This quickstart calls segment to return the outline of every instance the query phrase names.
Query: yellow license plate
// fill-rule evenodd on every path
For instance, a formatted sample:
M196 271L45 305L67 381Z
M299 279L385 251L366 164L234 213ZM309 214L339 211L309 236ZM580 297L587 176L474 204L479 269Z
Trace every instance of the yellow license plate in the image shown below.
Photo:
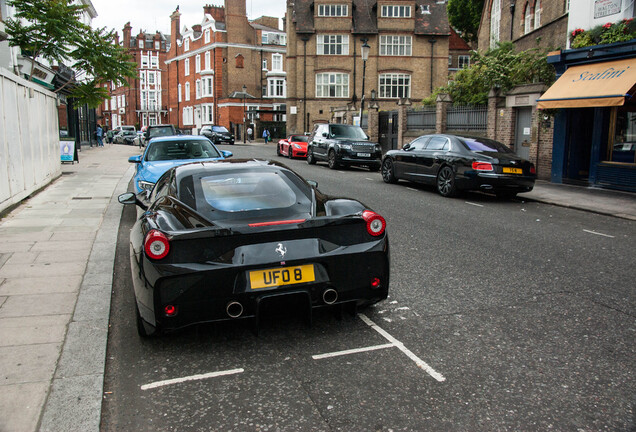
M516 174L522 174L523 172L521 168L514 168L504 167L503 169L503 173Z
M310 265L304 265L291 267L287 267L250 271L249 274L251 289L258 289L289 285L315 281L314 267L311 263Z

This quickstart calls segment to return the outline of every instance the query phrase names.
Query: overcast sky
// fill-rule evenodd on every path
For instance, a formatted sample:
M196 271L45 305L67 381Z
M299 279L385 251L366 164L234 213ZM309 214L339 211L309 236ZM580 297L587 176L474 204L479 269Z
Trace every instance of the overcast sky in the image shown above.
M121 35L122 27L130 20L133 35L138 33L140 29L152 33L158 30L166 34L170 34L170 16L178 6L181 13L181 28L186 25L189 29L195 24L200 24L203 19L203 6L207 4L223 6L223 0L91 0L98 15L92 22L93 27L105 27L109 30L113 28ZM282 18L285 14L286 0L228 0L232 1L246 1L248 18L254 19L264 15Z

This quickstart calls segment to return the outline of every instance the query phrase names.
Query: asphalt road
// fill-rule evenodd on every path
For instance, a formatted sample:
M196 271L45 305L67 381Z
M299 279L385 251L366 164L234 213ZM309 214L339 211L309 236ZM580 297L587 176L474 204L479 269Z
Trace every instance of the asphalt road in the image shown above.
M274 146L236 146L222 146L240 157L269 157L284 161L307 179L316 180L324 193L357 198L387 218L392 258L390 298L354 317L324 311L316 315L310 328L293 305L271 312L255 337L248 322L206 325L144 341L136 335L128 253L128 232L135 218L134 208L126 207L121 223L115 269L101 430L176 431L230 430L241 431L490 431L494 430L635 431L636 311L635 281L636 224L630 221L525 201L522 195L511 202L476 193L450 199L440 197L433 189L402 182L396 185L383 184L380 174L358 169L331 171L323 164L308 166L304 161L276 158Z

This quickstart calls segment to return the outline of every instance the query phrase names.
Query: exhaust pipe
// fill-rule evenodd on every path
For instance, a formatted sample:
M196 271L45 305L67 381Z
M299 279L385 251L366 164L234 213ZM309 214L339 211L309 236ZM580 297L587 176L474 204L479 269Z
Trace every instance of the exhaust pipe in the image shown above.
M237 318L241 316L243 312L243 306L238 302L234 301L227 304L226 311L227 315L232 318Z
M323 293L323 300L325 304L329 305L333 304L337 301L338 297L338 294L336 290L329 288L330 289L326 289Z

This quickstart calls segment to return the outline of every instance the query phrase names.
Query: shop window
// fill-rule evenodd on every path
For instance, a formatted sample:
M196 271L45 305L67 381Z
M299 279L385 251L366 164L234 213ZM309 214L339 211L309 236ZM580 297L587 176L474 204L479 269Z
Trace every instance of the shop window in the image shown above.
M612 120L614 135L610 141L608 151L608 161L621 163L636 164L636 107L628 108L614 108L612 112Z

